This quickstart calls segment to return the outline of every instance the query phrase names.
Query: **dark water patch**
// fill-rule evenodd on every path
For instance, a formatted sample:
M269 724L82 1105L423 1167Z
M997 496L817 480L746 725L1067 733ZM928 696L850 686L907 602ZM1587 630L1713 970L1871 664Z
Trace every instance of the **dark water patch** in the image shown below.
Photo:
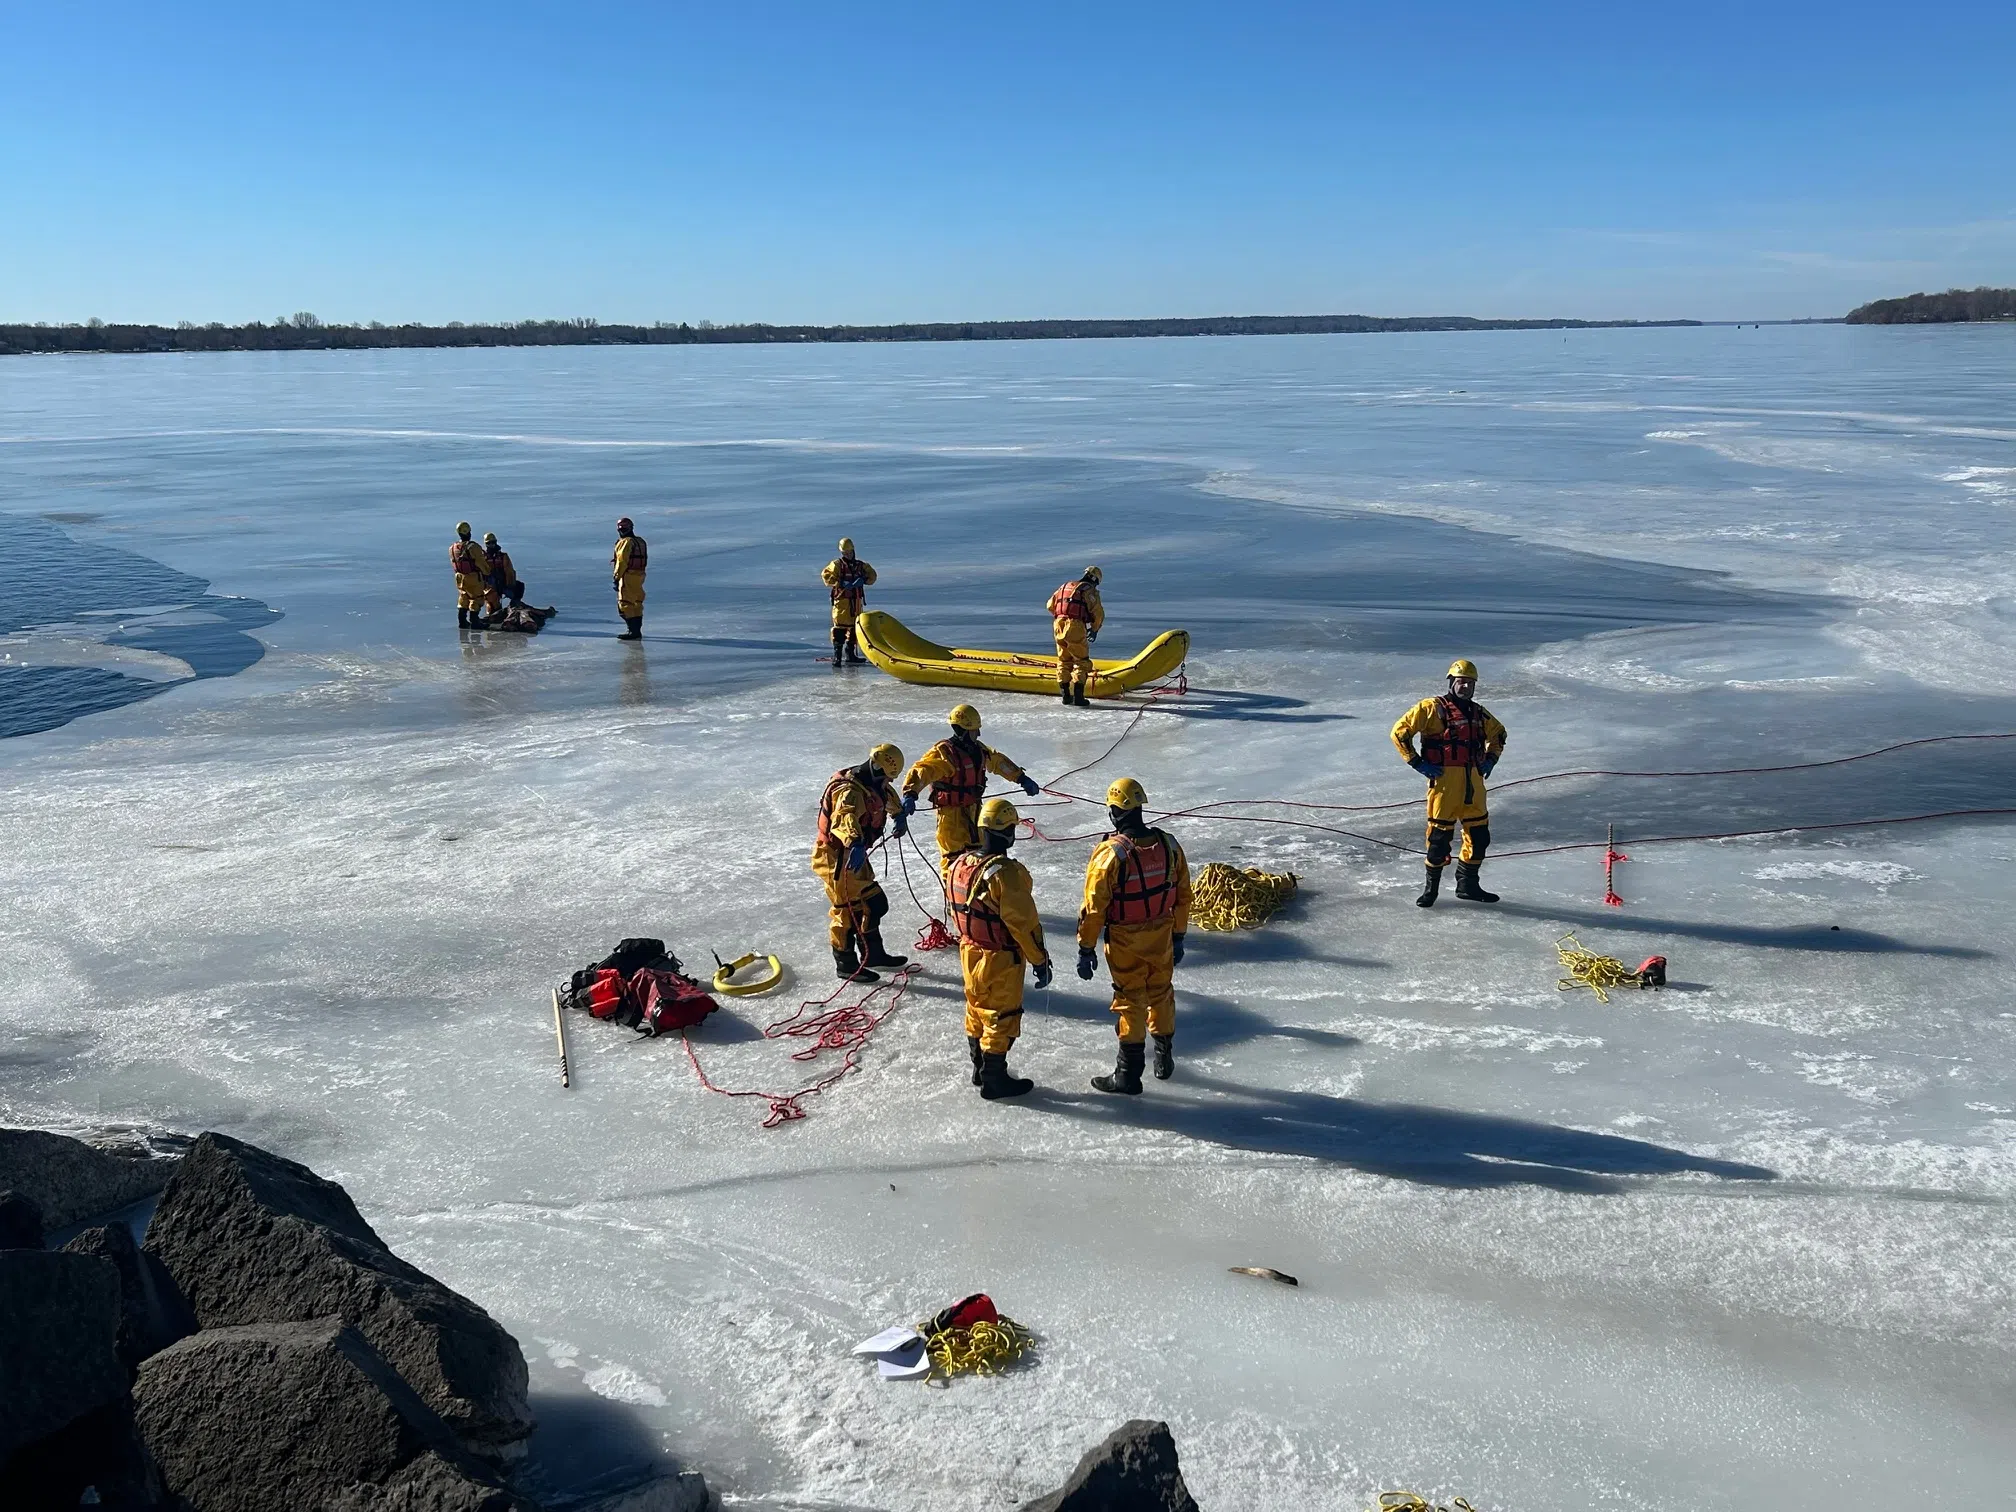
M266 648L250 632L278 620L279 612L256 600L210 595L206 581L110 543L74 536L50 521L85 524L98 516L65 514L37 517L0 513L0 635L24 637L5 656L15 665L0 665L0 739L46 731L83 716L143 700L185 681L235 675L260 660ZM144 650L175 658L189 666L191 677L139 677L116 669L118 649ZM62 653L51 666L37 660L37 641L61 642ZM105 646L107 665L90 665L93 644Z

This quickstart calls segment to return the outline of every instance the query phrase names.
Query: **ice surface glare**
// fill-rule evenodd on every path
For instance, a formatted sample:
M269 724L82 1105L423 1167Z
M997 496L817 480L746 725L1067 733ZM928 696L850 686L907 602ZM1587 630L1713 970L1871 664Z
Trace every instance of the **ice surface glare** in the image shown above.
M1182 622L1199 632L1190 700L1151 711L1112 760L1060 785L1093 796L1124 770L1170 806L1269 796L1369 805L1418 796L1385 731L1458 649L1486 661L1485 700L1515 732L1501 780L1570 768L1724 767L1831 756L1932 732L2016 728L2004 682L1869 650L1855 573L1921 575L2006 543L1978 469L2005 465L1987 356L1896 357L1885 394L1810 333L1751 333L1780 347L1600 347L1597 373L1556 371L1556 347L1381 347L1390 373L1311 372L1296 343L1003 353L793 354L789 372L724 352L713 389L675 369L634 412L581 410L605 354L540 354L548 408L493 376L452 392L434 355L270 367L256 400L235 367L136 363L75 393L45 382L19 431L74 436L284 426L520 435L782 436L1030 450L967 456L766 445L612 458L594 447L259 435L19 443L0 508L70 511L85 489L122 545L286 611L251 669L1 745L1 1120L65 1128L112 1120L231 1130L340 1178L399 1251L475 1296L527 1345L537 1391L600 1390L748 1505L979 1510L1038 1494L1122 1418L1167 1417L1203 1506L1359 1512L1392 1485L1501 1510L1857 1508L2006 1496L2016 1389L2016 1019L2003 978L2016 841L1997 821L1651 847L1633 838L2007 804L2016 750L1938 746L1810 775L1658 783L1600 776L1494 794L1498 849L1624 837L1623 910L1605 910L1596 852L1493 860L1499 908L1413 908L1418 860L1335 834L1195 817L1177 825L1191 856L1301 873L1304 895L1264 932L1192 936L1179 980L1179 1079L1123 1104L1085 1086L1113 1055L1105 993L1067 969L1084 843L1021 844L1063 974L1031 1007L1015 1064L1040 1090L1017 1106L983 1105L966 1082L955 961L935 954L854 1075L770 1133L760 1103L707 1095L678 1043L570 1021L575 1088L559 1088L546 987L626 934L662 934L692 963L762 947L792 965L784 992L730 1003L692 1042L718 1084L786 1090L814 1077L760 1030L826 987L824 902L804 865L821 780L883 738L914 754L942 731L947 694L812 665L822 604L800 586L845 526L886 574L884 602L925 628L1040 639L1025 606L1098 545L1124 641ZM1907 416L1923 463L1843 451L1828 482L1848 509L1919 509L1940 548L1856 524L1805 550L1697 531L1743 487L1800 488L1806 439L1892 423L1765 414ZM945 1391L881 1383L845 1352L854 1341L982 1287L1043 1339L1034 1368ZM461 647L443 632L445 528L463 514L504 534L535 593L567 612L537 641ZM987 737L1046 779L1098 757L1133 714L986 698ZM597 540L643 499L655 556L648 642L611 645ZM1559 993L1552 941L1571 927L1596 951L1671 959L1664 994ZM1518 493L1516 541L1380 491L1350 505L1368 475ZM1643 435L1707 425L1639 411L1682 402L1741 408L1754 456ZM1674 489L1616 563L1592 501L1631 479ZM1992 647L1993 602L1913 600L1924 645ZM1197 488L1230 465L1330 495L1321 507ZM1313 818L1411 846L1416 811ZM1096 809L1028 805L1046 834L1095 828ZM887 855L893 945L922 920ZM1550 515L1535 413L1552 429L1562 506ZM1297 1274L1298 1289L1226 1272L1246 1263ZM1460 463L1429 466L1437 426Z

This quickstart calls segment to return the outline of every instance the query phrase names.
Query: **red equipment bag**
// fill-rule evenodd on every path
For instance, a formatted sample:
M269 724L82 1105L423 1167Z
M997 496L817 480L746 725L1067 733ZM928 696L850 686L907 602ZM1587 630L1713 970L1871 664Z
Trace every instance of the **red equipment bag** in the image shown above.
M628 990L631 1005L637 1016L634 1026L638 1033L648 1036L689 1028L698 1024L720 1006L699 984L675 971L653 967L641 967L630 975Z
M930 1336L948 1329L969 1327L978 1322L999 1322L999 1313L987 1294L982 1293L969 1296L938 1313L923 1332Z
M624 974L613 968L591 966L575 973L562 994L562 1003L568 1008L589 1013L597 1019L611 1020L628 1025L636 1021L635 1009L626 996Z
M1663 956L1656 955L1647 958L1640 966L1635 974L1638 978L1640 987L1664 988L1667 980L1667 959Z

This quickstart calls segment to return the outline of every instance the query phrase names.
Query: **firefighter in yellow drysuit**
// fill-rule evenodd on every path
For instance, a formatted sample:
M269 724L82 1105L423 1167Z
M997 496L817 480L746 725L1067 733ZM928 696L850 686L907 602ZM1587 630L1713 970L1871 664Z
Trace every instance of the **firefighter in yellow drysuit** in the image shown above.
M877 969L900 969L908 958L889 955L881 940L880 921L890 906L868 859L868 847L880 841L893 816L895 835L905 834L907 820L895 803L894 778L903 768L902 753L887 743L875 745L867 760L830 777L820 800L810 867L825 885L830 911L830 938L837 975L843 980L875 982Z
M1053 975L1027 869L1007 854L1015 839L1019 816L1008 799L989 799L980 812L979 844L953 859L947 877L948 908L960 938L960 960L966 1000L965 1027L973 1069L972 1080L987 1101L1023 1096L1033 1088L1032 1080L1011 1075L1005 1060L1022 1026L1025 964L1034 968L1036 987L1048 988Z
M482 540L487 564L485 598L490 615L494 618L501 613L503 600L508 597L514 608L522 604L526 587L517 578L511 558L502 548L494 532L486 532Z
M1506 746L1507 728L1473 698L1479 676L1474 662L1461 658L1448 667L1448 693L1421 700L1392 727L1392 741L1405 761L1428 780L1426 880L1416 905L1427 909L1436 903L1442 871L1449 861L1457 824L1463 825L1463 839L1457 866L1456 897L1468 901L1496 903L1499 896L1481 889L1480 872L1490 841L1485 782Z
M951 736L934 744L907 772L901 786L903 812L907 816L915 813L919 791L929 783L932 803L937 812L937 841L941 859L941 876L947 872L954 857L980 843L979 814L989 772L1019 784L1026 795L1034 796L1041 788L1018 764L978 740L982 717L971 704L960 704L950 711Z
M617 639L640 640L645 596L644 585L648 556L647 542L635 534L631 518L623 517L616 524L618 538L612 556L612 580L616 592L619 614L626 622L626 631Z
M1186 856L1174 838L1143 823L1144 790L1136 780L1122 777L1110 786L1106 800L1115 830L1099 844L1088 863L1083 904L1079 915L1077 975L1092 980L1096 963L1095 944L1104 933L1119 1045L1114 1073L1092 1079L1092 1087L1103 1092L1140 1094L1147 1036L1154 1035L1156 1078L1168 1079L1173 1075L1174 967L1182 961L1193 893Z
M457 538L450 546L450 561L455 579L458 602L458 628L482 628L481 616L487 590L488 560L483 547L472 540L472 526L464 520L456 525Z
M832 610L833 663L835 667L866 664L859 650L856 624L865 604L865 588L876 583L877 575L872 565L856 557L853 539L842 537L838 543L839 555L822 569L822 580L829 588Z
M1089 566L1080 578L1059 586L1046 605L1053 618L1053 632L1056 648L1061 702L1087 708L1086 685L1096 674L1089 647L1103 625L1104 615L1099 586L1104 576L1100 566Z

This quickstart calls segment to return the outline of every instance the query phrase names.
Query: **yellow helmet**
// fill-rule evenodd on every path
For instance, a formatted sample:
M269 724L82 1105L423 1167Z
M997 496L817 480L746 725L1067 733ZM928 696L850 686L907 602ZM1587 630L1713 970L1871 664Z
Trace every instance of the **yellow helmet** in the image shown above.
M1140 783L1131 777L1123 777L1112 783L1107 792L1108 807L1120 809L1139 809L1145 805L1146 795Z
M466 538L470 536L472 529L470 523L466 521L462 521L457 523L456 530L459 536Z
M980 730L982 721L979 712L971 704L961 703L951 710L948 717L950 724L957 729L976 733Z
M485 545L497 545L498 539L494 532L486 532L483 538Z
M1096 584L1103 581L1103 571L1098 565L1090 565L1081 576L1083 580Z
M879 743L870 751L870 760L883 775L892 780L900 774L904 765L903 755L897 746L887 743Z
M1479 676L1476 664L1466 658L1453 661L1445 675L1450 678L1466 678L1476 682Z
M843 536L838 543L838 550L844 555L851 555L855 549L853 539Z
M982 806L979 818L980 827L985 830L1013 830L1019 822L1019 814L1011 802L1004 798L997 797L987 800Z

